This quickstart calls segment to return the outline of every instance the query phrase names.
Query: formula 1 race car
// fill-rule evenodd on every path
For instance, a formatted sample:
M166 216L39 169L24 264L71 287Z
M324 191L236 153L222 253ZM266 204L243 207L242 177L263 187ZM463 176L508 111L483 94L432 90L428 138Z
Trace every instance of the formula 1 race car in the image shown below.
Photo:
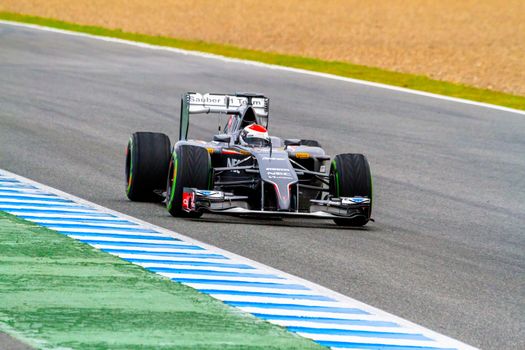
M333 219L336 224L346 226L363 226L370 220L372 208L372 181L368 161L364 155L347 153L337 155L331 160L316 140L286 139L268 135L269 99L263 95L250 93L224 94L185 93L181 99L179 141L171 148L169 136L161 133L139 132L132 134L127 147L125 166L128 198L133 201L165 202L170 214L177 217L199 217L205 212L240 216L283 217L287 216ZM224 128L209 141L188 140L190 115L211 113L226 115L227 122Z

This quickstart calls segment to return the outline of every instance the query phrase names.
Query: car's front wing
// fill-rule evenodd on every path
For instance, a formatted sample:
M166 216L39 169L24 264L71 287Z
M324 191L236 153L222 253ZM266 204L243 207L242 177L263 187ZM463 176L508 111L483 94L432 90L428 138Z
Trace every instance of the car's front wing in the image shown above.
M249 209L247 204L248 196L237 196L220 191L201 190L193 188L183 188L183 209L188 212L195 212L199 211L236 216L282 217L305 217L323 219L331 219L344 218L351 219L363 216L366 209L370 209L371 203L370 198L358 197L350 197L332 198L324 200L311 200L310 212L300 211L285 211L253 210Z

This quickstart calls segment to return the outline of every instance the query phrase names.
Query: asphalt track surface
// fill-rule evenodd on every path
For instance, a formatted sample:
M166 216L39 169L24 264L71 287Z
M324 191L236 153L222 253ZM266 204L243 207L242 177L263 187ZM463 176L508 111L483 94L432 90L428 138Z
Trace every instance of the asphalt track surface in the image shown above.
M26 344L20 341L5 333L0 332L0 341L1 349L4 350L29 350L33 349L33 348Z
M136 47L0 24L0 167L121 212L176 231L312 281L482 349L525 349L525 119L523 115L289 72ZM365 229L341 229L330 222L306 220L258 221L209 215L199 220L174 219L159 205L129 202L124 195L124 149L130 134L139 130L167 132L174 141L177 134L180 96L184 91L213 92L260 91L271 97L270 133L280 136L318 139L331 154L349 152L366 153L373 169L375 197L374 222ZM217 119L205 115L194 118L190 136L208 139L217 129Z

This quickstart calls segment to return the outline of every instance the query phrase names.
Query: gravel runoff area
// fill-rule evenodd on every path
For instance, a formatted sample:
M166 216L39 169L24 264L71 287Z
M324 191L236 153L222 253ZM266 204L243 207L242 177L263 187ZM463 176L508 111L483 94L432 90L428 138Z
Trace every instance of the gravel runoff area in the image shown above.
M318 1L314 0L260 1L195 0L191 2L171 0L159 0L154 3L137 0L1 0L0 11L9 11L110 28L119 28L125 31L226 44L252 49L349 62L402 72L426 75L432 78L521 95L525 94L525 2L521 0L507 0L503 3L497 0L445 0L441 1L413 0L396 1L382 0L375 1L341 0Z

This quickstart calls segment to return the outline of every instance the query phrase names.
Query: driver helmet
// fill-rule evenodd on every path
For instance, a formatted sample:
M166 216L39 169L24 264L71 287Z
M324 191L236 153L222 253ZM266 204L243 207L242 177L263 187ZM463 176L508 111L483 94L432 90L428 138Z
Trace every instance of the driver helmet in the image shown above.
M270 145L270 139L267 130L264 126L254 123L244 128L241 132L239 138L241 145L255 147L265 147Z

